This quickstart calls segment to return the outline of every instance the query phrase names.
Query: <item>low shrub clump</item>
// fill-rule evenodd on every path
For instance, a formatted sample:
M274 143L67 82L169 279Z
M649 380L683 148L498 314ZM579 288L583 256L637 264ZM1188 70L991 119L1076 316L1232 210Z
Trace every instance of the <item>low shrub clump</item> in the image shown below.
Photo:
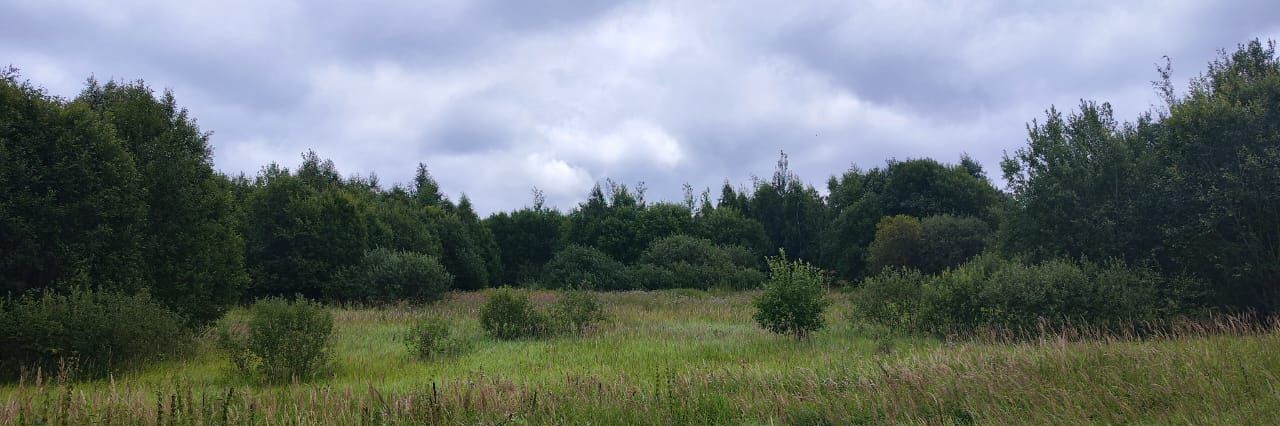
M764 291L755 301L756 312L754 318L759 325L772 332L794 336L798 339L808 336L811 332L819 330L824 326L823 312L829 303L825 295L825 277L818 268L800 260L790 261L783 254L768 260L770 271L770 280L765 284Z
M422 303L432 302L439 299L452 287L454 278L439 261L436 257L420 253L377 248L366 253L358 265L338 275L325 289L326 298L337 301L351 301L384 303L405 300Z
M654 241L641 255L639 263L631 269L632 281L640 288L651 290L677 288L707 289L718 288L739 290L743 289L758 288L766 277L757 268L755 256L747 249L736 246L719 246L709 240L683 235L676 235Z
M582 335L586 333L593 325L605 319L604 310L597 297L589 291L581 290L569 290L562 293L557 301L551 308L551 312L549 316L558 329Z
M404 335L404 341L410 352L420 359L427 360L461 352L464 346L463 342L453 335L452 324L446 319L436 316L429 316L418 321L411 326Z
M597 297L587 290L572 289L561 292L557 301L545 311L537 308L525 292L507 287L491 290L489 298L481 308L480 319L482 327L490 336L500 339L514 339L545 336L560 332L584 334L594 325L606 319L606 314Z
M226 352L237 369L246 374L256 374L271 382L280 382L313 378L325 368L330 357L330 343L333 331L333 319L329 311L319 304L305 300L291 301L279 298L260 299L250 307L245 318L236 318L229 316L218 325L217 344Z
M540 283L542 287L552 289L571 288L585 285L602 290L628 290L634 287L628 279L625 266L605 253L595 248L578 245L571 245L558 252L542 269Z
M509 287L502 287L491 291L488 299L480 311L480 321L483 328L489 335L501 339L515 339L545 335L549 330L547 316L537 309L524 291L513 289Z
M959 267L934 276L925 275L912 270L891 270L865 280L851 295L856 318L905 330L944 334L991 327L1015 331L1029 331L1036 328L1078 325L1106 328L1158 322L1193 312L1207 294L1202 282L1184 277L1164 277L1149 268L1127 266L1117 261L1101 263L1082 261L1053 260L1031 264L987 254L978 257Z
M152 300L146 294L130 295L99 291L75 290L67 294L47 292L9 300L0 300L0 379L9 380L19 378L23 373L34 374L38 368L48 375L60 370L63 375L76 377L100 377L112 372L141 365L147 362L174 356L190 346L191 335L182 325L184 319Z

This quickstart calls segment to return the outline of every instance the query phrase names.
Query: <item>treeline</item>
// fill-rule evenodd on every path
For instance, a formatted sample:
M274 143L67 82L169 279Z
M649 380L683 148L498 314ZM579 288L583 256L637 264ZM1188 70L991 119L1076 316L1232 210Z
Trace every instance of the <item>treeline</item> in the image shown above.
M0 83L0 283L9 295L87 288L147 294L196 325L210 322L233 304L259 297L280 296L339 301L434 300L444 289L471 290L508 285L616 290L685 287L753 288L765 280L765 258L781 252L824 269L838 283L857 288L866 278L913 272L927 278L965 270L988 270L965 264L980 254L1020 265L1073 264L1085 277L1104 276L1102 264L1138 271L1136 281L1157 289L1191 281L1205 283L1185 300L1228 309L1275 309L1280 299L1280 70L1273 45L1254 41L1221 56L1179 96L1164 71L1158 87L1167 104L1130 122L1118 122L1107 103L1082 102L1078 111L1065 114L1051 108L1045 120L1030 123L1028 146L1007 155L1001 166L1007 189L996 189L980 165L965 155L954 164L928 159L892 160L868 170L855 167L827 181L825 195L796 176L783 153L772 176L737 186L727 182L716 192L685 187L684 200L649 202L643 189L608 180L592 189L583 202L565 212L545 206L536 188L529 207L479 218L465 194L452 201L421 164L413 182L383 187L376 177L342 176L333 163L309 151L295 169L271 163L254 176L225 176L213 171L208 137L167 92L157 95L146 84L92 81L74 100L53 97L8 70Z

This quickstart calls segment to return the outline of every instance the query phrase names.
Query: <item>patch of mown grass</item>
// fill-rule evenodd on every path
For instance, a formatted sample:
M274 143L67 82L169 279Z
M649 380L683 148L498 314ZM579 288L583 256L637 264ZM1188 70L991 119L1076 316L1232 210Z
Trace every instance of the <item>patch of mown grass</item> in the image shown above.
M791 424L908 423L1243 423L1280 416L1278 328L1235 323L1138 340L1100 337L1087 339L1045 338L1014 343L972 340L959 342L900 336L844 320L849 306L839 298L827 314L830 326L801 342L768 333L751 323L751 293L669 292L599 294L612 320L586 335L502 341L486 337L476 318L483 294L459 294L429 307L335 308L334 368L329 377L298 384L267 385L238 379L229 363L206 344L189 359L161 363L125 376L80 383L25 382L0 388L0 423L164 423L177 417L195 424L262 422L282 423L349 424L371 421L393 424L526 422L535 423L655 424L787 423ZM455 335L471 344L464 354L421 362L398 339L409 325L426 313L453 319ZM554 295L538 292L531 298L541 306L554 302Z

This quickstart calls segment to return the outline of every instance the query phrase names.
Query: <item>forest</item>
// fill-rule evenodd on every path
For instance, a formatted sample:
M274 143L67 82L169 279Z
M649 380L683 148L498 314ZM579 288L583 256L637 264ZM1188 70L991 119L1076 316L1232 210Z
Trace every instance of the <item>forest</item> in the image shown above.
M823 183L802 181L783 152L763 177L701 189L686 185L681 200L649 200L644 185L602 180L567 211L549 207L536 187L524 207L480 217L465 194L446 194L424 161L412 182L385 184L374 176L343 175L337 163L309 150L298 164L266 164L253 176L216 171L209 133L180 105L176 94L138 81L89 81L74 99L55 97L12 67L0 74L0 366L0 423L353 423L497 423L518 418L533 423L923 423L1243 421L1280 414L1280 359L1270 350L1280 337L1272 315L1280 309L1280 61L1273 42L1254 40L1224 52L1184 88L1161 68L1153 87L1163 102L1137 117L1116 117L1107 102L1087 100L1029 121L1024 145L987 169L970 157L887 159L881 164L851 168ZM1076 404L1046 405L1054 393L1078 398ZM1148 384L1175 379L1186 382L1161 391Z

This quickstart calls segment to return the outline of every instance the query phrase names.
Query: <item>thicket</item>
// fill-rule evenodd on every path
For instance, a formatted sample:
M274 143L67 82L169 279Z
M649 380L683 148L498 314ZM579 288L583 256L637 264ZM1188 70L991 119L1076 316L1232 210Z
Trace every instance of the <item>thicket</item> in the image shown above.
M14 380L25 374L33 378L39 369L46 378L61 374L70 378L90 378L103 376L183 353L190 346L192 334L183 327L183 319L144 294L127 295L109 291L77 290L66 293L43 292L18 298L0 299L0 380Z
M488 298L480 310L480 320L482 328L492 337L505 340L546 336L558 333L566 333L583 334L596 324L606 319L606 314L597 297L588 291L575 288L559 292L557 299L553 304L545 309L537 307L530 299L527 291L508 287L490 290Z
M1015 333L1030 332L1046 327L1085 326L1103 328L1139 326L1198 312L1207 299L1209 288L1201 281L1183 276L1166 277L1149 268L1129 266L1118 260L1103 262L1075 261L1056 259L1031 263L1008 259L990 253L978 257L965 264L937 275L928 275L912 269L893 269L865 280L851 294L855 318L908 331L940 334L965 333L982 328L995 328Z

